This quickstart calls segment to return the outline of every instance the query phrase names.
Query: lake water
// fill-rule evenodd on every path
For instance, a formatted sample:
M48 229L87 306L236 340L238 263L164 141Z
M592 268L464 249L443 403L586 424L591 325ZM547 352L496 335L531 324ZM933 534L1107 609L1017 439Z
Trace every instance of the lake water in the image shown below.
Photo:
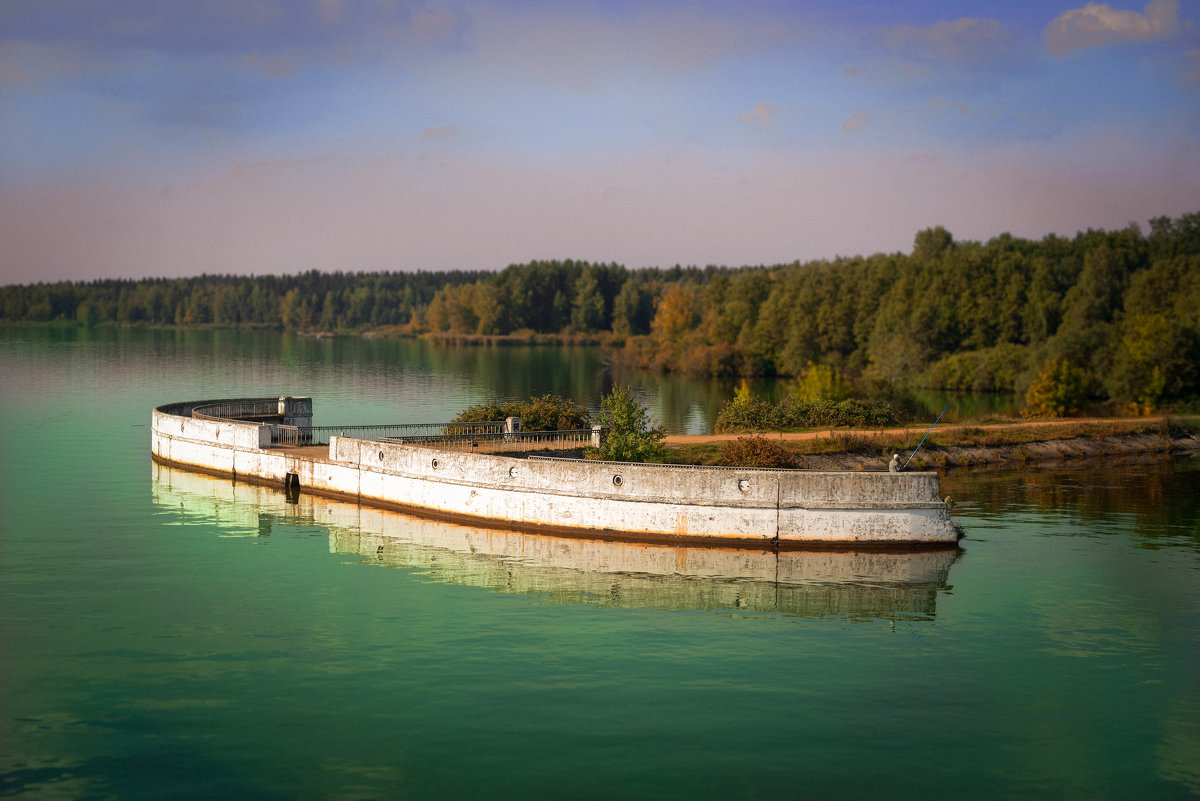
M560 540L437 524L304 496L290 504L282 493L154 466L149 459L149 409L165 401L281 392L314 396L317 424L442 421L474 401L557 391L592 406L612 382L597 351L547 348L439 348L411 341L298 339L272 334L226 332L68 331L7 328L0 337L0 793L15 798L605 798L1188 798L1200 790L1200 462L1174 461L956 473L942 478L967 537L960 552L925 554L762 554ZM704 428L728 386L623 375L673 431Z

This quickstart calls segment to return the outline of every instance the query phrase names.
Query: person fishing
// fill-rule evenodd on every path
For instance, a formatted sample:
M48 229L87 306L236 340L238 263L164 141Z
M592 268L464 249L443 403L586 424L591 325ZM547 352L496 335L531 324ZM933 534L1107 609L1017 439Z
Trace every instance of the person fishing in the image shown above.
M940 421L952 403L948 402L947 404L913 451L902 466L899 462L899 458L898 454L894 454L888 468L890 472L899 472L906 468L928 436Z

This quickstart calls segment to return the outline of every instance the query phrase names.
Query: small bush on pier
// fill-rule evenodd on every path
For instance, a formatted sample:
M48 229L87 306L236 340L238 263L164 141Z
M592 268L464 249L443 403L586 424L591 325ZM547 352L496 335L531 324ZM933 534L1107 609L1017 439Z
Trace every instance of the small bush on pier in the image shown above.
M662 462L665 455L664 439L666 433L659 427L655 426L647 410L634 397L631 389L617 384L602 401L598 422L608 429L599 448L594 450L595 457L603 460L631 462Z

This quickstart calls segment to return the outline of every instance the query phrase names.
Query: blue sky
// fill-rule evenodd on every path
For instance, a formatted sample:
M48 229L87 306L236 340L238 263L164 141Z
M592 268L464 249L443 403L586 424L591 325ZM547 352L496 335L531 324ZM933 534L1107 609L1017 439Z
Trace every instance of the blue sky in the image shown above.
M960 239L1073 233L1200 211L1200 1L1159 0L1139 6L1035 2L428 2L393 0L109 0L6 0L0 11L0 281L344 270L495 269L532 259L571 258L644 266L775 263L910 249L916 230L942 224Z

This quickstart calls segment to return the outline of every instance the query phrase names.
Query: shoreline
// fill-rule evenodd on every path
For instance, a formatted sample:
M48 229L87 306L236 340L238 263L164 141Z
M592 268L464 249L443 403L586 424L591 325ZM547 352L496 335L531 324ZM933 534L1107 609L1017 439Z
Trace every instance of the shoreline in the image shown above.
M1102 438L1080 437L1050 440L1006 446L923 446L906 469L933 470L994 466L1014 467L1059 465L1069 461L1091 461L1110 458L1200 456L1200 440L1195 437L1168 437L1146 434L1130 434ZM800 455L799 460L804 469L841 470L887 470L887 460L878 456L848 453Z
M1142 456L1200 456L1200 437L1193 418L1190 427L1173 426L1167 416L1133 418L1090 418L1086 420L1038 420L986 425L956 424L937 428L912 459L908 470L937 470L954 467L1009 466ZM689 435L668 435L663 443L682 454L691 449L711 450L720 443L760 435L773 442L810 444L819 448L822 440L841 440L822 452L804 452L803 448L792 448L799 469L886 471L890 453L899 453L904 462L928 429L908 427L877 430L824 430L820 431ZM972 442L1032 430L1060 427L1064 434L1024 439L1017 435L1012 442ZM937 433L955 435L965 441L954 444L935 442ZM1139 429L1127 431L1104 431L1108 427Z

